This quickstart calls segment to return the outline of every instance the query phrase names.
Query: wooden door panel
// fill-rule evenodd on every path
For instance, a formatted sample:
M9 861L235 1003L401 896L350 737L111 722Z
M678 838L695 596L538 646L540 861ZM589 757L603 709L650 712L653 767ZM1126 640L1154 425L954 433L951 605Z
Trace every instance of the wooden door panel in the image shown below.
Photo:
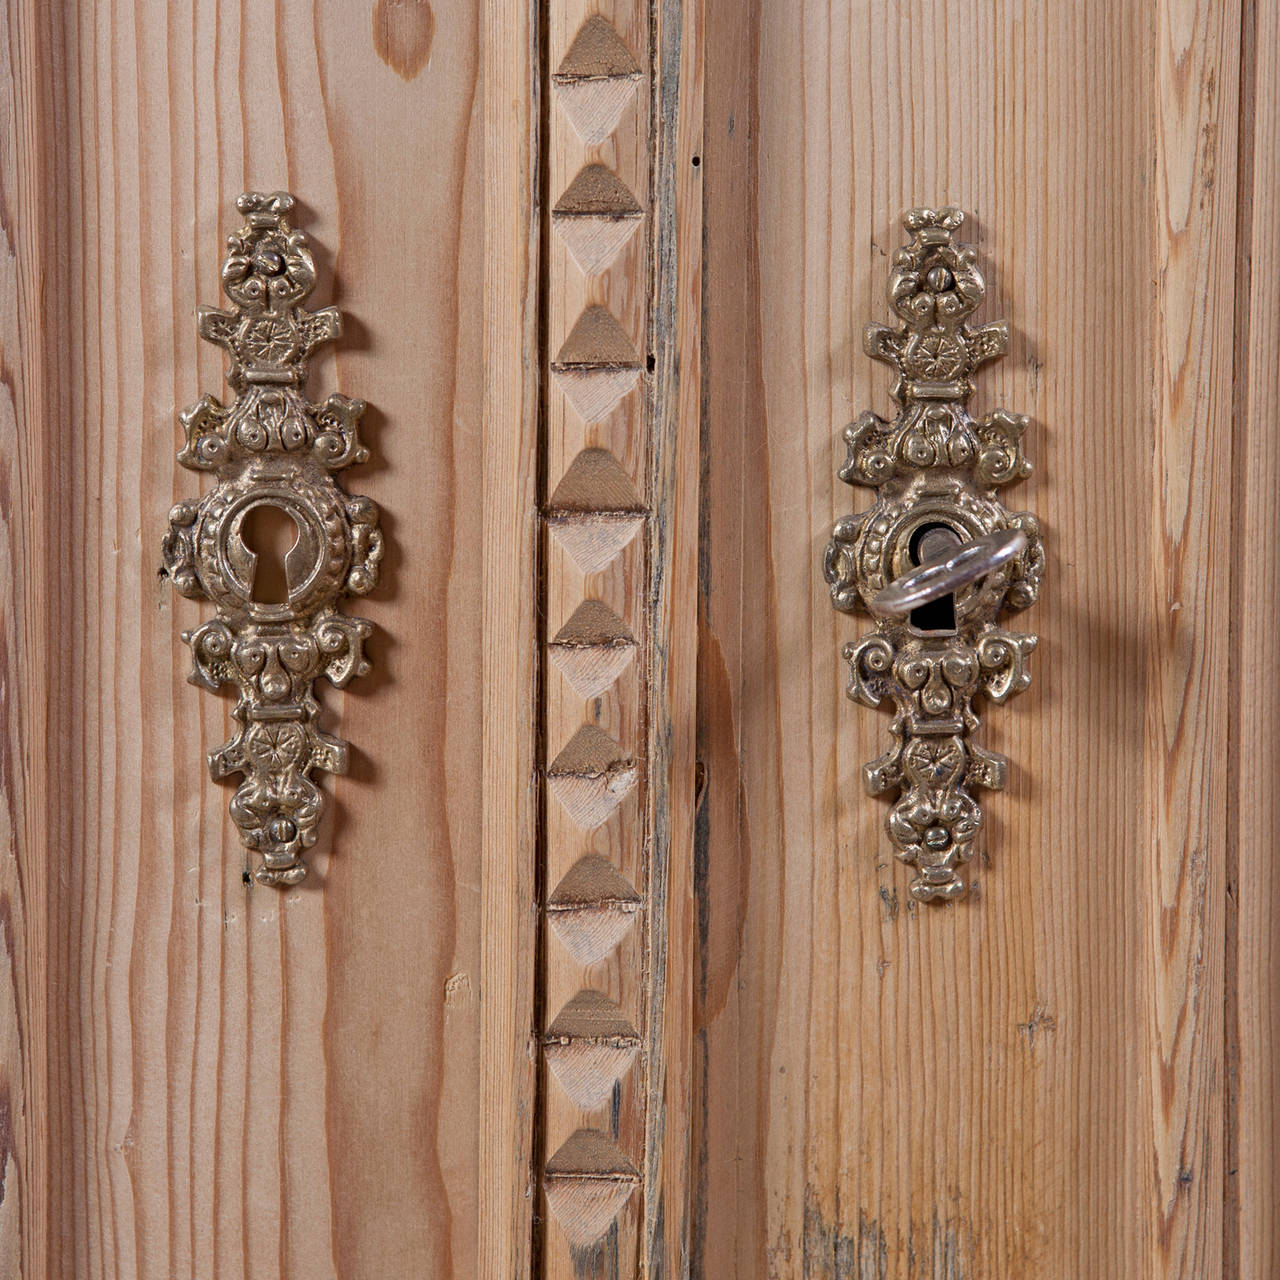
M1222 6L780 6L708 6L707 233L704 611L700 661L700 754L707 760L699 1023L706 1051L694 1098L704 1113L696 1270L732 1257L736 1276L1217 1275L1223 1270L1226 1114L1223 1007L1229 877L1227 736L1233 415L1230 387L1237 337L1236 221L1252 215L1237 199L1240 15ZM847 702L839 647L868 625L832 612L819 563L834 518L868 501L837 482L842 427L865 408L885 409L889 378L860 351L863 324L886 318L885 286L904 208L945 202L966 207L989 285L982 318L1011 320L1011 355L982 372L975 406L1029 413L1033 476L1005 497L1044 520L1051 560L1042 601L1021 620L1041 637L1029 693L985 714L979 740L1011 757L1009 788L986 803L988 857L974 863L972 900L952 908L916 907L882 829L886 805L862 794L860 765L885 749L888 719ZM1255 1109L1271 1096L1254 1043L1249 1087Z
M43 975L20 966L31 1019L5 1074L44 1093L11 1092L15 1124L30 1125L7 1183L5 1249L31 1277L470 1275L476 1270L481 725L480 304L484 244L479 5L402 7L167 4L10 6L7 44L13 101L4 177L20 239L10 266L18 340L6 353L19 393L3 453L29 511L12 526L9 671L23 723L12 762L25 821L14 895ZM311 390L364 396L372 460L352 481L382 506L389 547L383 586L361 610L374 622L373 673L342 695L324 691L325 723L353 744L350 775L323 782L332 810L303 887L283 893L242 882L246 858L226 811L229 790L209 782L204 754L227 737L229 705L186 685L190 659L178 633L211 613L156 577L168 507L209 484L176 466L177 410L223 388L221 355L195 338L195 305L222 303L217 273L239 190L291 188L320 266L316 302L342 308L346 336L314 363Z
M623 1276L992 1280L1010 1276L1267 1280L1280 1270L1276 1207L1277 823L1276 595L1280 594L1275 151L1280 138L1280 3L861 3L850 0L504 0L472 5L10 1L0 21L0 313L0 836L0 1274L36 1279ZM840 647L870 625L832 610L820 562L833 520L870 499L838 482L842 428L865 408L888 409L891 375L861 352L862 326L889 317L884 291L905 208L958 203L989 287L979 320L1008 319L1012 350L980 373L974 407L1028 413L1032 476L1005 494L1043 520L1050 554L1029 691L984 713L977 741L1010 757L1008 789L985 796L986 838L969 900L942 908L912 903L860 768L887 746L889 717L849 702ZM221 303L217 271L239 190L289 188L346 335L313 363L311 391L364 397L371 461L349 478L380 505L389 542L382 587L358 609L375 622L371 675L323 698L326 726L353 744L303 886L283 893L244 882L247 859L204 756L227 737L230 705L190 687L181 631L212 615L157 576L169 507L210 484L177 466L178 410L223 387L222 356L195 336L195 305ZM555 538L553 491L581 451L610 450L637 493L644 527L609 568L584 570ZM628 1020L635 1056L604 1099L565 1087L543 1053L553 1020L582 988L610 996ZM560 944L547 908L562 875L590 851L612 859L633 889L637 924L613 952L584 961ZM582 725L599 725L633 758L636 786L600 827L574 821L547 785L555 757ZM596 419L568 399L559 355L578 316L605 306L634 346L635 385ZM639 227L612 260L584 266L552 219L571 182L602 164L635 196ZM584 696L553 663L551 638L586 598L605 600L637 641L633 664L608 688ZM634 86L611 131L582 131L556 94L567 47L597 13L616 33L581 96L612 76ZM568 1143L560 1175L592 1219L601 1144L569 1140L588 1127L623 1153L629 1190L598 1234L549 1204L549 1160Z

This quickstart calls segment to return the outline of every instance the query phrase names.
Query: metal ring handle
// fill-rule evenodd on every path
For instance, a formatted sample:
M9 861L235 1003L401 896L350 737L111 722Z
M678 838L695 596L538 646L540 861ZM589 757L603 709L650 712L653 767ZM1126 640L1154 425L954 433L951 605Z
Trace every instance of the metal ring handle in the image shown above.
M876 615L887 617L904 615L917 606L955 592L1004 564L1023 552L1027 546L1027 537L1020 528L994 531L967 543L954 552L931 560L882 589L871 601L871 609Z

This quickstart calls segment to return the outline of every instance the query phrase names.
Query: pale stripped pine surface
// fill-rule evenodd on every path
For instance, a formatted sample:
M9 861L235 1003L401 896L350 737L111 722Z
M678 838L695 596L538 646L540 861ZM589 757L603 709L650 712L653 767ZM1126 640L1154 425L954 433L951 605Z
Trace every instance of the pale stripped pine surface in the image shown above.
M47 1045L49 941L47 921L51 834L48 780L51 610L49 585L32 550L43 545L51 522L54 468L45 410L52 378L37 341L48 311L41 287L45 199L38 163L21 162L47 105L47 88L41 78L41 43L33 5L8 5L0 32L1 75L0 178L4 247L0 257L0 383L0 800L0 1100L0 1273L21 1277L49 1275L49 1106Z
M317 6L147 1L7 7L4 55L12 72L4 131L6 255L5 577L6 927L9 960L1 1082L17 1135L6 1151L0 1246L6 1276L139 1280L476 1274L481 824L481 299L483 276L483 154L480 5ZM293 190L321 269L316 301L342 307L347 336L314 367L311 389L367 397L371 462L346 480L382 506L389 543L384 586L357 610L375 621L374 672L342 696L323 690L327 726L353 743L351 776L323 782L332 810L303 888L283 894L242 883L245 859L226 811L230 790L209 782L204 754L227 736L229 702L189 686L180 631L212 613L156 577L169 505L209 484L176 465L176 410L223 386L221 355L195 339L194 306L219 303L218 266L242 189Z
M1279 1267L1275 1210L1275 719L1263 674L1275 668L1275 288L1276 6L1197 6L747 5L710 0L707 108L706 589L698 688L702 802L691 1248L694 1275L854 1277L1271 1277ZM5 980L0 998L0 1272L24 1277L521 1275L528 1266L531 1138L532 774L528 726L497 720L532 699L532 291L538 227L529 200L531 9L492 10L483 26L496 67L484 155L503 170L482 200L477 14L390 3L368 9L9 4L4 35L4 401L0 463ZM177 632L209 608L177 599L153 576L167 505L201 485L175 465L175 409L221 386L218 354L196 349L192 307L218 301L216 264L238 190L292 185L348 336L311 385L368 397L374 462L349 480L383 504L393 544L386 588L359 608L377 621L376 674L327 704L358 760L314 863L318 883L286 897L243 888L240 849L202 756L226 734L225 706L188 686ZM975 405L1030 412L1034 477L1006 495L1045 519L1052 553L1046 598L1021 620L1043 637L1031 691L986 716L982 740L1012 757L1010 789L986 799L992 864L975 866L981 896L956 910L912 911L858 769L884 747L887 719L846 702L838 645L867 624L834 616L816 568L831 520L857 498L835 480L841 426L865 406L888 410L888 373L860 354L862 323L885 316L884 285L902 207L949 199L968 207L991 287L984 317L1013 321L1014 352L984 373ZM688 749L673 713L669 996L644 1143L667 1177L666 1271L676 1275L683 1174L681 967L689 918L679 824L687 819ZM693 474L686 440L668 467L675 574L685 575ZM485 460L480 457L479 289L487 274ZM679 590L653 614L677 639L690 619ZM680 316L698 306L696 264L677 272ZM689 695L677 642L666 710ZM697 417L687 375L677 388L681 432ZM482 946L487 1007L480 1055L477 1005ZM680 368L694 368L698 345L682 328ZM678 163L697 149L684 119Z
M1250 710L1235 789L1228 772L1228 695L1265 688L1275 604L1273 564L1254 559L1243 588L1260 612L1233 684L1227 614L1238 544L1275 525L1275 483L1252 477L1248 531L1233 517L1232 454L1246 439L1257 468L1275 470L1270 418L1245 435L1234 417L1239 69L1255 57L1236 4L711 4L708 8L706 317L707 423L699 755L707 762L698 1007L695 1274L785 1278L1211 1277L1233 1263L1226 1183L1239 1177L1239 1276L1274 1274L1274 895L1265 886L1275 837L1272 711ZM861 354L862 325L888 316L883 294L903 208L943 202L967 208L990 288L981 318L1012 321L1012 353L982 373L973 408L1028 412L1034 476L1004 493L1008 506L1036 511L1048 531L1049 571L1041 603L1012 622L1041 635L1031 690L985 715L980 740L1011 757L1009 789L984 796L990 862L975 861L976 897L954 908L913 909L882 827L887 802L863 795L860 766L886 747L888 718L847 701L839 646L870 624L834 614L818 566L833 518L871 499L837 482L841 428L866 406L889 412L891 374ZM1274 99L1274 13L1259 5L1254 249L1250 396L1274 409ZM1228 814L1240 798L1241 1170L1226 1172Z
M536 819L539 786L531 709L536 701L537 619L536 547L538 528L537 506L539 209L533 180L538 126L534 40L537 16L529 0L505 0L486 5L484 23L485 256L484 265L484 447L483 772L481 1058L476 1274L488 1280L529 1274L535 1182L532 1155L535 1115L537 1052L534 1030L536 915Z
M1280 702L1273 693L1273 673L1280 668L1280 631L1275 622L1280 595L1280 395L1280 295L1274 283L1280 256L1280 191L1275 158L1280 148L1280 4L1267 0L1253 7L1242 107L1240 242L1237 246L1241 291L1237 306L1235 484L1238 535L1243 541L1232 601L1237 641L1232 656L1237 727L1233 733L1231 839L1238 851L1229 901L1228 982L1228 1077L1234 1097L1226 1156L1228 1175L1225 1275L1243 1280L1266 1280L1280 1273L1280 1066L1280 883L1274 871L1280 824Z

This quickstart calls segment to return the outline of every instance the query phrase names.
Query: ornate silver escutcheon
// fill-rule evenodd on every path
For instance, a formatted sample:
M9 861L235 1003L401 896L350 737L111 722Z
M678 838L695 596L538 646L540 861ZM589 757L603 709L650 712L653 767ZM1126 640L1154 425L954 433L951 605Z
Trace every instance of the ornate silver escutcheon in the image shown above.
M843 433L849 449L840 479L877 490L873 506L836 522L823 566L837 610L866 610L876 618L875 631L845 646L849 697L873 707L890 698L894 708L892 750L863 768L869 794L897 793L886 824L899 858L917 870L910 890L916 900L956 899L967 891L960 871L975 852L984 816L971 791L1004 787L1007 760L972 742L977 694L1000 703L1029 685L1028 660L1037 638L999 626L1001 612L1027 608L1037 597L1045 559L1038 524L1032 514L1007 512L995 490L1030 474L1021 441L1028 419L999 409L976 421L966 411L977 367L1007 351L1009 330L1003 321L972 328L965 320L981 303L986 289L972 249L953 239L965 216L959 209L916 209L903 215L910 242L896 251L888 294L898 325L869 324L864 336L866 354L895 366L899 376L892 392L901 409L891 422L867 411Z
M301 308L316 283L315 267L303 233L288 225L294 199L286 193L246 193L236 203L247 224L232 236L220 278L234 309L200 308L196 317L200 336L227 349L231 362L227 378L237 397L228 408L209 395L179 416L187 439L177 458L188 469L214 472L217 485L202 498L174 506L162 551L165 571L181 594L214 602L218 616L183 634L194 658L191 682L213 690L230 683L237 692L235 736L208 756L213 779L244 775L229 805L245 845L261 855L253 876L261 883L288 886L306 877L301 854L315 843L324 800L311 771L345 772L348 745L317 728L314 683L322 675L338 688L370 669L362 650L373 625L337 611L342 596L367 594L376 584L383 543L374 502L343 492L335 473L368 457L357 432L364 403L335 394L320 404L308 403L303 394L309 356L317 346L340 336L340 316L335 308L309 312ZM293 543L284 556L280 580L269 587L249 530L265 513L288 524Z

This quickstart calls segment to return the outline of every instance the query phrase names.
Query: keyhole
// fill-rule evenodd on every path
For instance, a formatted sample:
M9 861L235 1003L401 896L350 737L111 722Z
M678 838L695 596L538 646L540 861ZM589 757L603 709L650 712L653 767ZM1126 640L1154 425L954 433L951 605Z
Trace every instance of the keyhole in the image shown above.
M913 564L920 565L960 546L960 539L952 527L939 522L923 525L914 532L909 549ZM956 630L955 597L951 593L920 605L910 611L910 624L917 631L936 634L954 634Z
M252 508L246 515L241 527L241 541L257 557L252 588L252 600L262 604L283 604L288 602L288 586L285 558L297 541L299 530L293 517L278 507L265 502Z

